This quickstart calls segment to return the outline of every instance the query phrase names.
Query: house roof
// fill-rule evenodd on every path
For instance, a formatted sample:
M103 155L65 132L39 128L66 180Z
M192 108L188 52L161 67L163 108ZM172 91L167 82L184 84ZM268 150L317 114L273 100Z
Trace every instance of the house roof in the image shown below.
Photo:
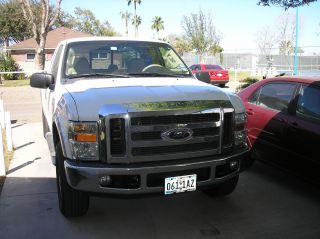
M61 27L48 32L45 48L46 49L55 49L59 42L68 39L83 37L90 37L91 35L86 33L75 31L65 27ZM6 49L13 50L18 50L35 49L36 47L36 42L34 38L31 38L26 40L10 46Z

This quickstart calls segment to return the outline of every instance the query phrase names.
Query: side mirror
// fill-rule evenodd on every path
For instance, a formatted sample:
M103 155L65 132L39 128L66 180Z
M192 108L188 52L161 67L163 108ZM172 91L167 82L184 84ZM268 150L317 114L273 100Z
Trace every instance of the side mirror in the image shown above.
M201 81L209 84L211 83L210 78L210 76L208 72L198 72L196 73L195 74L196 78Z
M54 78L52 74L42 73L35 73L31 76L30 85L31 87L45 89L49 87L50 85L54 83Z

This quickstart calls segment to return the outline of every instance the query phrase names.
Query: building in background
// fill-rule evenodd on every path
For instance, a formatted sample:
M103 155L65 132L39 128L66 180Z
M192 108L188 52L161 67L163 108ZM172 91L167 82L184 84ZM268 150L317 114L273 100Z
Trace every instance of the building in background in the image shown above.
M26 40L10 46L6 49L13 58L19 65L22 71L26 72L26 73L35 71L35 63L34 65L35 58L35 54L36 42L34 38L31 38ZM81 37L88 37L92 35L76 31L75 31L65 27L61 27L48 32L45 48L45 61L46 59L45 66L50 66L51 58L59 42L68 39L76 38Z

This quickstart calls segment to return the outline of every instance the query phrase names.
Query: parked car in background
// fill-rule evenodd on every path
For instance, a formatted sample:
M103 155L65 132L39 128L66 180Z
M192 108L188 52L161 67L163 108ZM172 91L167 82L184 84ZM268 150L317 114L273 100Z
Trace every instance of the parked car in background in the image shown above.
M220 65L210 64L196 64L189 67L194 74L201 72L208 72L210 77L210 83L213 84L217 84L222 87L224 87L226 83L230 82L229 81L229 77L228 70L226 70L222 67Z
M246 88L238 93L245 106L247 114L247 120L248 136L252 149L252 154L260 159L275 163L288 169L292 169L301 174L318 180L320 161L319 153L320 145L320 78L277 77L260 81Z

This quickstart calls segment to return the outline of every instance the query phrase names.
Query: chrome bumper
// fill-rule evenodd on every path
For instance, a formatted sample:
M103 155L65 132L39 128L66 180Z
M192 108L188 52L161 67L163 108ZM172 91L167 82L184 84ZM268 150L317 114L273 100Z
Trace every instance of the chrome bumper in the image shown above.
M164 192L164 185L160 186L148 186L148 175L162 173L177 172L177 174L182 171L206 168L210 170L209 178L205 180L197 182L197 188L199 188L224 181L237 175L243 170L242 165L249 157L248 150L231 155L196 158L191 160L189 159L184 161L174 162L166 161L159 163L130 164L126 165L111 165L99 163L95 164L89 163L78 163L71 160L66 160L64 163L67 179L70 186L77 190L93 193L98 193L130 195L138 194L159 193ZM140 180L138 188L131 189L110 187L102 187L99 182L101 177L111 175L123 176L128 175L138 175ZM222 177L216 177L216 167L220 165L225 165L234 160L238 160L239 166L236 170Z

